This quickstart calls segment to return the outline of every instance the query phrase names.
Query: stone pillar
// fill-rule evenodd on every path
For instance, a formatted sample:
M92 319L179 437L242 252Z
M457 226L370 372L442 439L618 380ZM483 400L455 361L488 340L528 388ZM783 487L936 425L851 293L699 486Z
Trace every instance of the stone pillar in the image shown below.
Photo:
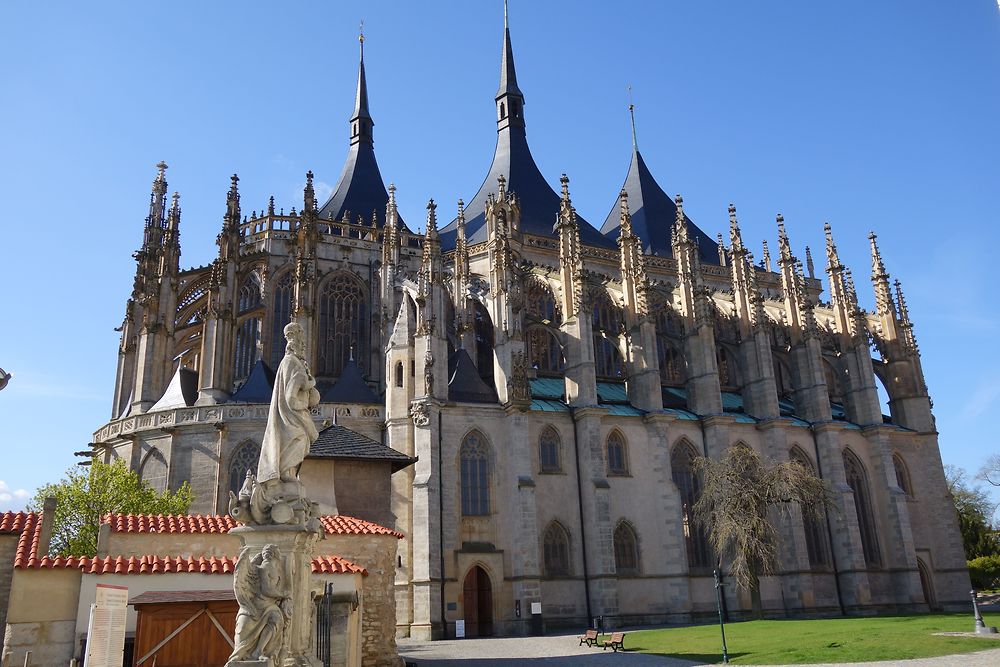
M442 603L442 578L441 559L443 546L440 540L440 473L439 422L440 406L435 400L415 400L411 409L414 427L414 454L419 458L413 467L414 475L412 490L412 531L410 535L413 556L411 582L413 604L410 637L423 641L441 638L445 630L441 607Z
M251 659L230 660L226 667L317 667L321 664L314 654L312 638L313 633L311 567L314 546L321 534L301 525L278 525L264 526L246 525L232 529L231 534L239 536L242 544L236 575L237 598L241 595L241 568L250 568L257 565L252 561L268 547L276 547L280 564L279 568L282 578L280 586L287 597L282 603L282 610L285 614L284 633L284 650L279 661ZM241 622L237 620L237 640Z
M506 420L507 434L512 449L509 460L512 474L508 477L509 483L517 486L509 494L515 501L512 511L499 514L507 520L509 531L514 537L510 554L510 569L513 599L521 602L521 619L514 619L513 634L526 635L530 632L530 611L532 602L542 602L540 576L542 557L540 541L531 448L537 444L530 439L528 413L508 408Z

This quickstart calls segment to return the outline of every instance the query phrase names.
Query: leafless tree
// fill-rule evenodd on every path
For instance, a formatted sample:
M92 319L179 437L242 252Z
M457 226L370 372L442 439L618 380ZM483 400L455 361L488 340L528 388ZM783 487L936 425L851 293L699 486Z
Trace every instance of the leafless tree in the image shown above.
M760 577L773 574L779 568L778 555L780 535L772 520L776 513L788 513L794 504L798 505L804 515L814 515L818 520L832 503L830 491L826 483L799 462L787 461L767 465L756 451L743 444L737 444L726 451L721 460L699 457L695 464L703 479L702 494L692 509L696 519L705 529L710 543L717 554L729 563L729 574L741 588L750 592L754 617L761 618Z

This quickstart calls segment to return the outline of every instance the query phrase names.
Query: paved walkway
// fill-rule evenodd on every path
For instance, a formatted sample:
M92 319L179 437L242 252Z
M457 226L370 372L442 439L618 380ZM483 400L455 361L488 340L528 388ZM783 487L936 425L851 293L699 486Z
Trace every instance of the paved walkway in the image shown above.
M620 667L691 667L707 663L633 653L617 653L579 646L574 635L551 635L546 637L473 639L426 642L417 642L406 639L398 641L400 655L407 661L421 667L597 667L608 665ZM899 665L907 667L997 667L1000 663L1000 647L975 653L895 662L849 663L850 667ZM842 665L823 665L818 667L842 667Z

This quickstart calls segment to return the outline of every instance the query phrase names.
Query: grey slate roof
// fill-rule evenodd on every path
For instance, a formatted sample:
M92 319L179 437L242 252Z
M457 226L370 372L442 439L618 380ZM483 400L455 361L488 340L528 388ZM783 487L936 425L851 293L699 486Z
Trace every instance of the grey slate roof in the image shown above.
M489 385L481 378L473 361L465 349L460 349L451 355L448 365L449 370L448 399L452 401L461 402L498 403L498 397L494 388Z
M354 360L350 358L335 384L324 392L321 397L321 402L375 404L381 402L365 381L357 364Z
M641 239L644 253L665 257L672 257L672 237L677 211L673 198L666 194L651 174L638 149L634 148L630 165L623 187L627 194L633 230ZM691 234L698 244L701 262L719 265L720 261L717 242L700 229L685 215ZM620 231L620 194L600 230L609 239L617 241Z
M270 403L272 397L275 374L262 360L258 360L254 365L246 381L230 398L229 402L256 403Z
M512 113L508 121L501 120L492 164L484 181L476 194L465 207L467 242L474 244L486 240L485 209L487 198L490 194L497 194L499 176L506 178L506 190L517 195L521 210L521 230L526 233L554 237L553 227L559 211L560 197L543 177L534 161L527 142L522 110L518 108L515 117L514 106L523 107L523 95L517 84L509 30L505 25L500 84L495 100L506 98ZM603 247L614 247L614 242L604 236L578 214L581 240L584 244ZM454 248L457 235L457 219L441 230L441 246L444 251Z
M347 459L391 462L393 473L414 463L416 459L408 456L379 442L340 425L334 424L320 431L318 439L311 445L308 458L319 458Z
M366 78L362 50L362 58L360 63L355 108L350 121L352 129L352 139L347 159L340 178L330 197L319 210L319 217L324 220L341 220L346 212L350 212L351 222L355 222L360 214L368 225L374 213L379 227L385 225L385 215L388 196L375 156L371 131L374 124L369 113ZM353 127L357 123L362 131L357 135L353 135Z

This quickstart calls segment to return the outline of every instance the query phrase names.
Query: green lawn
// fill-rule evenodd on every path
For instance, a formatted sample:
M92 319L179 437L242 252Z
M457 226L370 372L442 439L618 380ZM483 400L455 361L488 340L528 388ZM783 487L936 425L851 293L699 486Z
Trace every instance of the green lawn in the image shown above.
M975 626L971 614L950 614L826 619L818 620L767 620L725 624L730 662L737 664L799 664L911 659L1000 648L1000 641L977 638L935 636L933 632L952 631L971 632ZM625 641L626 650L707 662L721 662L721 643L719 625L709 625L628 632Z

